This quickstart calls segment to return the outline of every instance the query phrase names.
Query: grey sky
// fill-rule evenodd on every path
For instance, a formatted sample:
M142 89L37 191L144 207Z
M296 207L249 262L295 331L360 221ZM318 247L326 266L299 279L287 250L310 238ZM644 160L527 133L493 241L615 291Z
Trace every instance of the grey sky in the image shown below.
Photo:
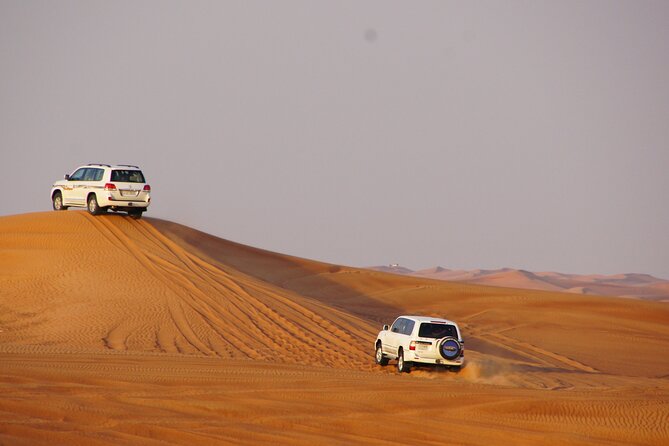
M0 188L0 216L51 209L48 194L51 183L78 165L86 162L139 163L154 189L149 215L176 221L228 239L294 255L357 266L397 262L413 268L435 266L474 268L510 267L580 273L646 272L669 279L669 1L449 2L332 1L232 2L120 2L0 1Z

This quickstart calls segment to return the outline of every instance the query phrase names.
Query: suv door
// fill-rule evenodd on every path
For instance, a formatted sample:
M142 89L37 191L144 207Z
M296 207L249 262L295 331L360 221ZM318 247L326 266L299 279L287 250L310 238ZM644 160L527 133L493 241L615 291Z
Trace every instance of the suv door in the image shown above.
M386 337L387 343L384 347L384 351L394 356L396 356L400 345L402 345L402 341L406 336L406 332L408 323L413 321L400 317L394 322L389 331ZM413 329L413 325L411 325L411 329Z
M103 176L104 170L100 168L88 168L85 173L83 182L81 186L83 200L85 203L90 192L102 192L103 186L100 182Z
M68 178L66 186L63 187L63 205L73 205L80 206L84 205L85 198L82 198L82 193L81 188L87 168L79 168Z
M96 191L97 180L98 176L102 180L103 169L95 168L85 168L82 179L77 184L74 189L74 196L82 205L86 205L88 194L92 191Z

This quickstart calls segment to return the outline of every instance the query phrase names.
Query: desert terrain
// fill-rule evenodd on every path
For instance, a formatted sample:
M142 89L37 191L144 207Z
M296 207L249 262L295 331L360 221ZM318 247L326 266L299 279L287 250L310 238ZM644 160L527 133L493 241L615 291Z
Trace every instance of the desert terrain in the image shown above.
M568 274L548 271L542 272L534 272L510 268L465 270L444 268L439 266L415 271L396 264L386 266L374 266L369 269L396 274L450 281L493 286L552 291L567 292L571 293L632 298L669 302L669 280L661 279L647 274L631 273L607 275L595 274L586 275L578 274Z
M91 216L82 210L25 214L0 218L0 445L329 444L577 444L590 445L669 444L669 304L662 302L468 284L333 265L266 251L231 242L171 222L149 218L134 220L122 215ZM373 363L373 344L379 328L401 314L424 314L458 321L465 339L467 366L459 373L420 368L399 376L392 361L385 369Z

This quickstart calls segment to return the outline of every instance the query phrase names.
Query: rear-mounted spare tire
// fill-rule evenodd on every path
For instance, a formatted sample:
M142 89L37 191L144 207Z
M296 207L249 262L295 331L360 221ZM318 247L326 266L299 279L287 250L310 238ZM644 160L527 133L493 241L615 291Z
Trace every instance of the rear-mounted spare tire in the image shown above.
M439 342L439 352L442 357L447 360L452 361L457 359L460 355L462 351L462 347L459 341L452 337L447 337Z

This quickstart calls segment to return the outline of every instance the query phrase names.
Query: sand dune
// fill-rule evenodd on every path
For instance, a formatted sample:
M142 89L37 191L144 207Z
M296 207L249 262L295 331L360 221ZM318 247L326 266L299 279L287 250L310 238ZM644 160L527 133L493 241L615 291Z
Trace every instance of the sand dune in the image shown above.
M27 214L0 219L0 444L238 444L391 443L411 431L411 443L512 444L667 444L669 437L669 306L663 303L446 282L321 263L244 246L165 221L150 219L136 221L120 215L92 217L80 211ZM397 375L392 367L382 368L373 365L372 346L378 327L402 313L424 313L458 320L466 338L468 366L459 374L417 368L409 375ZM518 284L535 278L519 273ZM626 282L648 280L636 277L620 277Z
M219 269L184 250L164 236L148 223L111 215L104 218L94 218L83 212L70 212L63 215L47 215L39 222L46 226L56 219L65 230L54 238L50 232L38 232L42 254L36 263L27 258L38 254L33 250L15 254L18 258L3 266L9 273L3 287L8 300L14 302L13 313L28 316L0 322L6 331L17 334L11 341L14 347L22 346L60 348L76 351L81 348L196 354L225 357L333 365L333 358L344 355L359 365L367 363L368 352L357 341L373 335L362 321L254 278ZM16 218L14 224L2 232L11 233L24 226L24 218ZM59 260L60 251L67 257ZM54 257L47 261L49 252ZM33 282L32 276L41 276Z
M636 298L660 301L669 299L669 281L657 278L647 274L582 275L551 272L532 272L507 268L491 270L478 269L474 270L452 270L441 267L437 267L416 271L400 266L376 266L369 269L397 274L441 280L480 284L484 285L517 288L566 292L578 294L589 294L605 296L615 296Z

